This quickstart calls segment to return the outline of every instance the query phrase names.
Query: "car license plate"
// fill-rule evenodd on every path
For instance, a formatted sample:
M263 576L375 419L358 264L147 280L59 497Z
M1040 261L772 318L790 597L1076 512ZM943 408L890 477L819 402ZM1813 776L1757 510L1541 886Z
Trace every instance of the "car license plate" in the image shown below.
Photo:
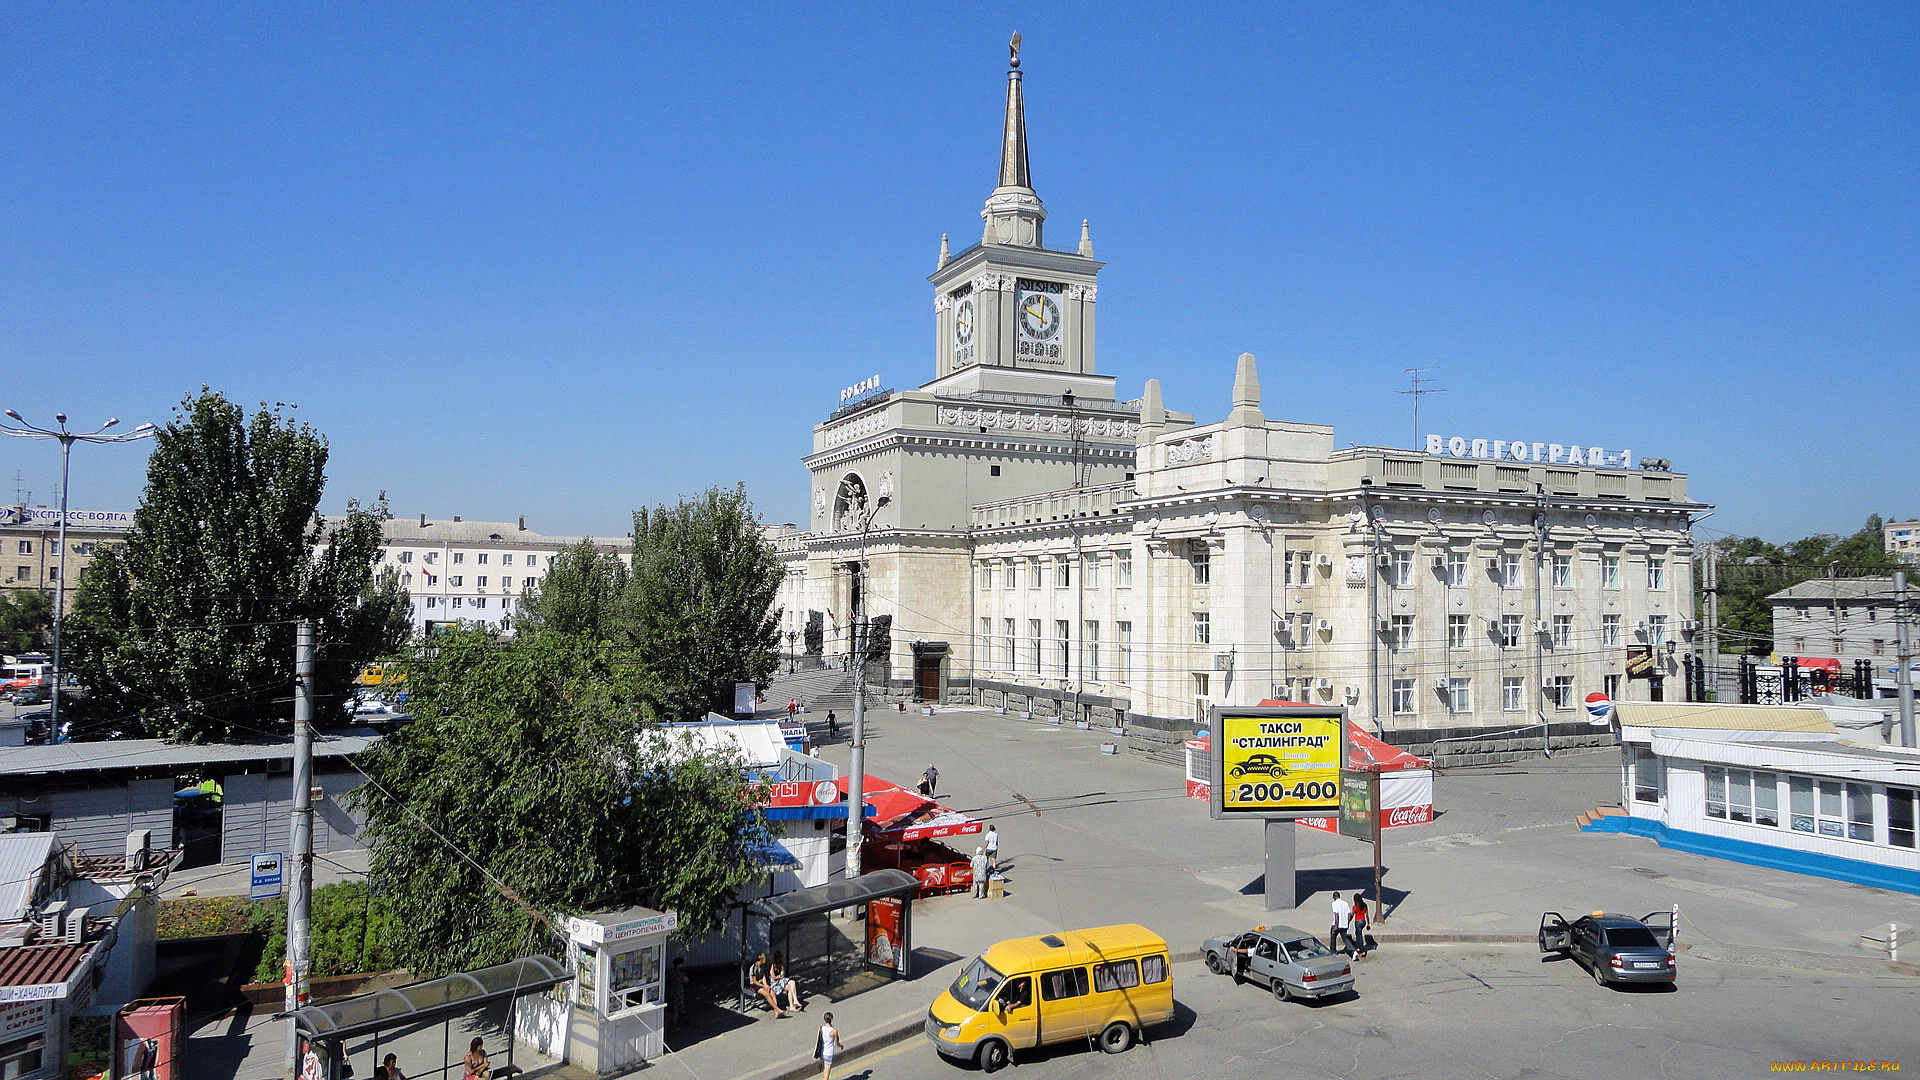
M1655 969L1653 970L1663 969L1666 965L1659 963L1638 963L1634 966L1639 969Z

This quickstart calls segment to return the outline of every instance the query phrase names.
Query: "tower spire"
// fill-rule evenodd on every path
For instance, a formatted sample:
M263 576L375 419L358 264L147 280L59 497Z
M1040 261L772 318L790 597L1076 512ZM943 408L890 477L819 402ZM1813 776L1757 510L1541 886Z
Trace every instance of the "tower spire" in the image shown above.
M1037 193L1032 189L1024 116L1024 103L1019 54L1021 38L1016 32L1009 43L1010 55L998 185L983 207L982 214L985 224L983 243L1037 248L1042 246L1042 227L1046 214Z

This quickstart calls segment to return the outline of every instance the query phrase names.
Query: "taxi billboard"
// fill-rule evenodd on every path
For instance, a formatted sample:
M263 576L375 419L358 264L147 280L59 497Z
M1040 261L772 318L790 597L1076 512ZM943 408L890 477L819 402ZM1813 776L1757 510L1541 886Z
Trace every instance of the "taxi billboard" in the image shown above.
M1338 815L1341 803L1341 771L1346 762L1346 709L1308 706L1214 707L1210 711L1213 782L1209 810L1214 818L1286 818Z

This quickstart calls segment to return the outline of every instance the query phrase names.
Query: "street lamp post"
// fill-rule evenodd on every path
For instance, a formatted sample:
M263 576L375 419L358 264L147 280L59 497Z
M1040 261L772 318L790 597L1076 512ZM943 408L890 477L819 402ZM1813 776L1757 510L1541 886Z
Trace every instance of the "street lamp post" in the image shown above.
M64 617L64 591L66 583L68 496L71 448L75 442L96 443L123 443L150 437L157 431L153 423L142 424L131 431L109 435L103 433L120 423L118 418L110 418L93 432L74 432L67 429L67 416L63 413L54 414L56 429L47 429L28 423L15 410L7 409L3 413L19 426L0 425L0 432L17 437L58 440L62 447L62 473L60 496L58 534L59 554L53 616L53 677L51 681L48 735L50 742L58 738L61 691L65 676L62 652L62 625Z

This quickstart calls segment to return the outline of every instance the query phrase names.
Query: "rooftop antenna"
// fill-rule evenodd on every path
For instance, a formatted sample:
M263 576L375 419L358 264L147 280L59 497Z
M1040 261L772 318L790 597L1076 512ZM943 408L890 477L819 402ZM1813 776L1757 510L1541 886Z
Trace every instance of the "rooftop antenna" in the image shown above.
M1403 369L1410 377L1411 389L1397 392L1412 397L1413 409L1414 440L1411 446L1416 449L1421 446L1421 432L1419 420L1419 406L1421 397L1430 394L1448 392L1443 388L1425 388L1426 384L1437 380L1422 377L1434 369L1418 368Z

